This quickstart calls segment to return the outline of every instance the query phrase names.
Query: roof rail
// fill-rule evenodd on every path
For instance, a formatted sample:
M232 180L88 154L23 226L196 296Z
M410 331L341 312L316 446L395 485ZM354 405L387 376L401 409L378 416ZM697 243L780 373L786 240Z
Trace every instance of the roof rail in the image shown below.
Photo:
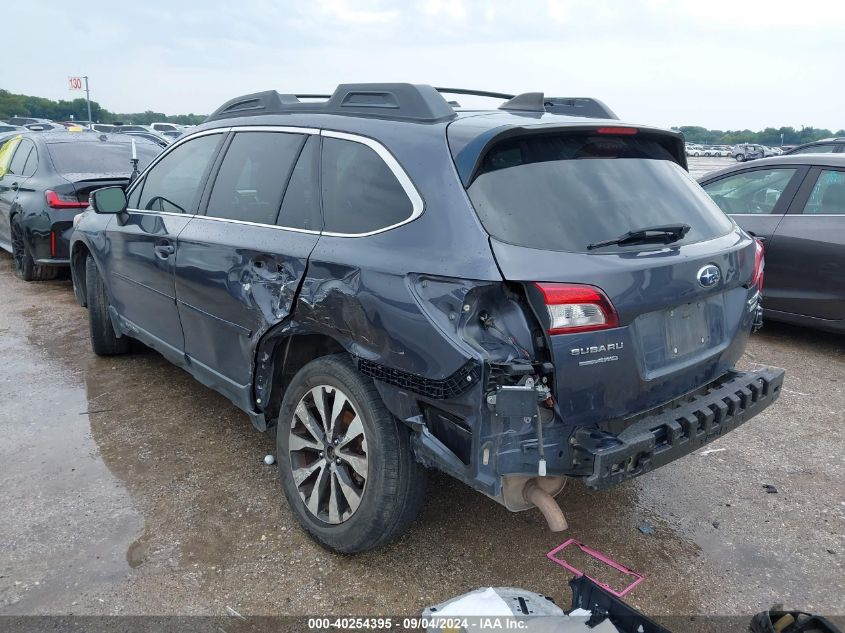
M572 98L544 97L543 93L525 93L518 95L496 92L457 88L436 87L435 90L442 93L496 98L506 100L499 108L503 110L545 112L590 118L618 119L617 115L605 104L601 100L590 98Z
M550 113L592 118L615 119L619 118L608 106L598 99L588 98L566 98L546 97L544 101L545 110Z
M282 94L276 91L268 91L240 96L225 103L208 117L205 121L270 114L314 113L360 116L428 123L450 120L456 116L453 107L458 104L446 100L440 93L488 97L506 100L499 108L506 111L544 112L594 118L617 119L615 113L599 100L588 98L560 98L546 97L540 92L525 93L520 95L459 88L435 88L422 84L394 83L340 84L332 94ZM322 101L302 101L302 99L319 99Z
M367 83L361 84L340 84L331 96L282 94L275 91L268 91L241 96L226 102L205 120L210 121L237 117L289 113L317 113L361 116L431 123L455 118L455 112L443 97L431 86L402 83ZM320 102L302 102L299 98L328 98Z
M503 93L468 89L458 88L435 87L435 90L441 93L478 96L495 98L508 100L513 98L516 95Z

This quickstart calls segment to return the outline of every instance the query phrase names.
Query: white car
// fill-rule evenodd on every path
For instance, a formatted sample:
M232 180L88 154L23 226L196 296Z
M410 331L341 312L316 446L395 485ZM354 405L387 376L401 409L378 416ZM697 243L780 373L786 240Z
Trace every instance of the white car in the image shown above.
M177 124L165 122L153 122L150 126L153 130L160 133L165 132L180 132L184 131L184 126Z
M687 156L692 156L697 157L705 155L704 152L705 151L701 145L693 144L687 144L686 148L686 152Z

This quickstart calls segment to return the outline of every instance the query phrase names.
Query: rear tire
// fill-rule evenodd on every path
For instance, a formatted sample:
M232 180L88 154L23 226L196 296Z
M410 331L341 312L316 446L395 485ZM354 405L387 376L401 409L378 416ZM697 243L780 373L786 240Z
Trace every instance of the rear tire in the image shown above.
M334 355L316 359L305 366L295 375L284 395L277 426L277 456L280 478L285 495L297 520L315 541L325 548L342 553L357 553L377 548L397 538L406 531L422 507L425 484L425 469L415 461L411 448L408 429L387 411L372 381L359 373L346 355ZM347 401L342 407L337 404L341 396ZM297 443L291 453L292 440Z
M736 154L734 157L737 162L744 162L745 158L743 154Z
M110 356L128 353L130 346L130 339L125 336L117 336L114 329L109 311L109 302L105 287L96 265L92 257L88 255L86 261L86 288L89 319L90 338L93 351L99 356Z
M11 219L11 232L13 252L13 262L16 275L21 279L28 282L35 281L45 281L55 279L60 269L52 266L39 265L35 263L24 236L24 231L18 214Z

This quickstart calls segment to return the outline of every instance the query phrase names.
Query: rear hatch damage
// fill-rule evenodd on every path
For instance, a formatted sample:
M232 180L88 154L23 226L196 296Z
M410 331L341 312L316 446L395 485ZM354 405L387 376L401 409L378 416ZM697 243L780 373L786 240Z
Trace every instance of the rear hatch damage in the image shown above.
M760 246L719 210L686 172L681 139L673 133L604 124L569 128L526 127L455 144L456 162L472 203L490 238L492 252L507 284L521 286L542 331L537 357L554 367L550 386L555 416L545 424L538 424L535 438L522 440L522 455L534 447L540 477L546 474L545 454L551 453L549 475L581 475L592 488L603 488L656 467L689 452L749 419L778 398L783 370L741 373L733 370L758 319L763 264ZM566 454L552 443L544 442L543 435L556 441L568 439ZM511 462L500 474L529 474ZM501 441L516 455L513 434Z

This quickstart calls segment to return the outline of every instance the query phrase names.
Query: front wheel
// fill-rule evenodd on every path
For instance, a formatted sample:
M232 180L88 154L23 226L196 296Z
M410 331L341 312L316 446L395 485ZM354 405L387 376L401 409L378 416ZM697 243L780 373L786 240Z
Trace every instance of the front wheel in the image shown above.
M410 445L408 429L387 411L372 381L362 376L346 355L337 355L315 359L299 371L285 391L277 427L277 456L280 478L285 495L299 523L322 546L341 553L356 553L376 548L399 537L411 524L421 509L424 494L425 470L415 461Z

